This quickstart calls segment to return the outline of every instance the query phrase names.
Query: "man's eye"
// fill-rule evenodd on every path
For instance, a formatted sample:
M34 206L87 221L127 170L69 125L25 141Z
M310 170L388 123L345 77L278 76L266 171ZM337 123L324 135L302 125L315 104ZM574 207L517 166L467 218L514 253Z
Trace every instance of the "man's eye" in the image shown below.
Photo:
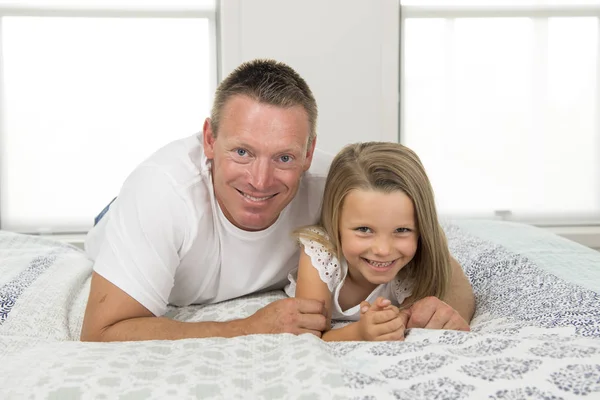
M285 163L287 163L291 161L291 157L288 155L284 155L280 157L280 160Z
M247 153L248 152L244 149L240 149L242 148L238 149L237 148L236 152L238 156L242 156L242 157L246 155Z

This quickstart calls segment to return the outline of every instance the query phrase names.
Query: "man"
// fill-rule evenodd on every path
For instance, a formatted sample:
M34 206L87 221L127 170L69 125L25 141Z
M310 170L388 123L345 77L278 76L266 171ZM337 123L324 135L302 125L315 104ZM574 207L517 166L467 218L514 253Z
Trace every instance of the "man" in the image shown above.
M287 281L287 274L297 263L298 249L290 233L297 227L317 222L324 184L331 157L315 149L317 110L316 102L306 82L289 66L270 60L256 60L241 65L218 86L210 118L205 121L202 134L176 141L159 150L135 169L125 182L118 197L90 232L86 241L86 250L95 263L81 337L85 341L176 339L198 337L231 337L256 333L311 333L320 336L325 327L324 307L320 302L294 298L275 301L246 319L223 322L182 323L163 317L168 304L183 305L219 302L255 292L282 288ZM444 299L448 304L436 298L425 299L413 306L407 327L466 329L473 312L473 296L471 288L459 265L453 260L452 293L462 293L461 297Z

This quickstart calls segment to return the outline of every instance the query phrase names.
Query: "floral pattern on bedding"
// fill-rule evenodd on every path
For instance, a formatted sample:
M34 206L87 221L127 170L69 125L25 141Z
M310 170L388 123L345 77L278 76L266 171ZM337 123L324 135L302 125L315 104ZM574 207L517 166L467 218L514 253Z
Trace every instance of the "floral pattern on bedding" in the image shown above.
M186 340L171 342L157 341L114 344L94 344L74 342L40 341L22 346L19 355L4 356L12 365L0 365L0 394L8 398L20 398L35 394L30 398L113 398L117 395L134 399L157 398L306 398L327 399L336 398L417 399L495 399L548 398L565 399L600 396L600 362L597 351L599 344L598 339L565 336L558 334L550 341L521 334L514 338L514 346L496 348L478 345L494 339L503 340L504 336L487 333L472 333L416 330L410 332L406 342L368 343L325 343L310 335L256 335L231 339ZM463 356L459 350L475 347L483 349L478 355ZM0 337L0 346L10 345L11 338ZM540 355L539 349L554 348L553 353ZM563 349L565 353L558 363L554 353ZM572 351L574 343L578 351Z
M80 324L86 282L73 273L70 296L50 296L51 307L62 309L66 316L57 319L56 315L28 320L25 316L36 313L41 304L29 303L38 298L27 293L32 290L52 293L54 286L65 280L64 268L89 268L89 264L77 254L62 253L24 291L0 330L0 397L5 398L202 398L405 399L549 399L600 398L600 300L597 293L566 282L547 272L524 254L512 253L497 243L482 240L455 225L446 225L445 229L451 251L461 264L474 287L477 309L470 332L411 329L403 342L369 342L327 343L309 335L255 335L230 339L207 339L100 344L65 341L74 337ZM252 295L215 305L170 307L167 316L182 321L222 321L246 317L270 302L286 296L280 291ZM30 250L22 264L26 267L31 260L50 249L41 246L38 253ZM13 271L1 285L17 280L20 271ZM44 323L51 334L36 331ZM8 258L0 248L0 263Z

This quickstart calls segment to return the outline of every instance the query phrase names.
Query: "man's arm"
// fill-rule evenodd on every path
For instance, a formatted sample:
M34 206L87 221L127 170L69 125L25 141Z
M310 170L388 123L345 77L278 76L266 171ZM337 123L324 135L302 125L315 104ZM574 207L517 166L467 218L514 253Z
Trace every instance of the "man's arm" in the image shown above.
M442 299L431 296L416 301L410 308L410 317L406 328L446 329L467 331L470 330L469 324L474 313L475 309L475 304L473 290L461 267L455 259L451 257L451 278L446 296Z
M189 338L218 337L232 337L250 334L269 333L312 333L320 337L326 323L323 304L317 301L301 299L285 299L274 302L247 318L225 322L197 322L193 323L176 321L163 317L156 317L147 309L134 299L100 275L93 272L90 293L84 318L81 336L81 341L100 341L171 340Z
M451 257L450 261L452 274L448 290L446 295L442 300L456 310L467 323L470 323L475 310L475 302L473 290L470 283L458 261Z

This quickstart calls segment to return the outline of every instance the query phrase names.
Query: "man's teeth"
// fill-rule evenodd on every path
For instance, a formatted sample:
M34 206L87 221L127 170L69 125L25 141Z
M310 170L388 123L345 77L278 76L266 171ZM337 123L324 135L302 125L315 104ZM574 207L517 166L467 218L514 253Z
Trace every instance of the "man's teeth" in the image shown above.
M253 201L263 201L268 199L272 197L274 195L271 195L263 197L254 197L249 195L245 193L243 193L243 196Z
M377 262L370 260L368 260L369 263L375 267L382 268L384 268L390 266L395 261L381 262Z

